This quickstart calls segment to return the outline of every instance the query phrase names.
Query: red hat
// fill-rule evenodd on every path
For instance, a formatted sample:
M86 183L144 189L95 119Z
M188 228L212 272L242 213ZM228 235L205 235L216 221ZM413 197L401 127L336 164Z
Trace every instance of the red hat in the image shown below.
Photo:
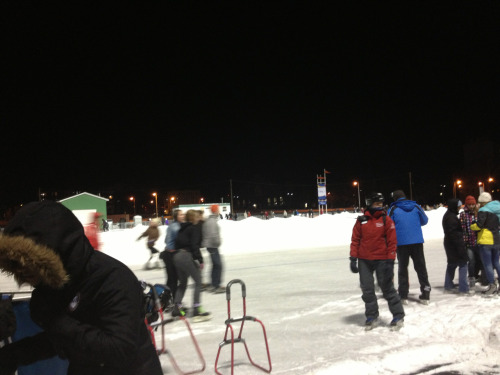
M210 208L212 213L217 213L219 210L219 206L216 204L212 204Z
M475 205L476 203L476 199L472 196L470 195L465 198L465 203L466 205L473 204Z

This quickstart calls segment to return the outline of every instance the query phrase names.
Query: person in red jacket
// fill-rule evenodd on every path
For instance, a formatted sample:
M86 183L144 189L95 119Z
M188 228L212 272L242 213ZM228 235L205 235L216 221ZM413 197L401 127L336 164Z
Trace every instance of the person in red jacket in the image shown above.
M88 224L84 225L84 232L94 250L100 250L100 244L98 232L99 232L99 227L98 220L101 215L100 214L96 212L91 214L91 220Z
M381 193L371 193L366 200L367 208L362 216L358 217L353 228L350 249L350 268L353 273L359 273L362 299L365 303L366 329L372 329L377 323L379 312L377 298L375 292L374 273L384 298L387 300L389 309L393 316L390 326L394 328L400 328L403 324L405 315L402 303L393 283L397 243L394 221L387 215L383 207L384 198Z

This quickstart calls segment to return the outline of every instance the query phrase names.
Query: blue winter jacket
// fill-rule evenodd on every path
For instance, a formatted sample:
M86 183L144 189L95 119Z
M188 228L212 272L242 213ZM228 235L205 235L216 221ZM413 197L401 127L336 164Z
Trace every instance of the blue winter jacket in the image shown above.
M421 226L427 225L428 218L422 208L414 201L401 198L400 199L392 203L389 210L389 215L395 223L396 228L397 242L398 246L411 244L424 243L424 241Z
M499 219L500 221L500 202L496 200L495 200L488 203L484 206L479 209L479 211L485 211L490 212L496 215Z
M175 248L175 243L177 236L178 233L181 227L181 226L180 222L176 221L175 221L168 225L167 229L167 233L165 239L166 249L169 250L174 250Z

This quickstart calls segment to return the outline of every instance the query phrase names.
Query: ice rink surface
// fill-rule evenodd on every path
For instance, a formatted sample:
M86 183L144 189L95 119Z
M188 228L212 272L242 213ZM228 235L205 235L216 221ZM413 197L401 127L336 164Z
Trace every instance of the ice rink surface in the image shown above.
M313 219L298 218L263 220L253 218L235 222L221 221L223 244L221 251L224 264L223 283L241 279L246 285L246 314L262 321L267 335L273 374L321 375L330 374L500 374L500 297L486 298L477 295L466 297L444 293L443 288L446 259L442 243L441 219L445 208L428 212L429 223L424 229L424 248L432 291L430 304L426 306L418 303L419 287L416 274L410 261L410 303L405 308L405 326L398 332L391 332L388 327L391 317L385 300L379 295L380 326L368 332L364 331L364 304L361 298L358 276L349 271L349 239L356 214L327 215ZM165 269L145 270L141 269L150 254L144 242L135 240L145 227L139 226L132 229L110 231L101 234L103 251L127 264L140 279L152 284L166 282ZM226 295L202 292L202 306L214 316L210 321L190 324L203 356L206 366L204 373L213 373L219 345L224 339L228 309ZM201 365L186 325L180 320L165 325L164 345L184 373L200 369ZM269 367L262 327L258 322L246 321L242 334L254 362L265 368ZM264 373L250 364L242 343L235 343L235 374L255 374ZM243 313L242 285L235 283L231 288L231 318L241 317ZM231 374L230 344L221 348L218 367L221 374ZM176 374L168 355L162 353L161 358L165 374ZM12 281L4 276L0 278L0 291L16 289ZM203 282L209 282L210 260L208 253L203 250L206 266L203 272ZM184 299L185 306L191 307L193 288L191 284ZM161 226L162 237L156 244L162 251L166 226ZM161 333L159 329L155 335L157 347L163 347ZM238 336L240 324L234 322L235 335ZM397 263L394 277L397 284Z

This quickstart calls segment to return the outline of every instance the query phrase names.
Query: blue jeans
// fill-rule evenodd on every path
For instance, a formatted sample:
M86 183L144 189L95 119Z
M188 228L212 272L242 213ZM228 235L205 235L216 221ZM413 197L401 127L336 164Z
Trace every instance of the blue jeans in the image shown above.
M448 263L446 268L444 288L447 290L453 290L453 281L457 267L459 271L459 292L463 293L467 293L469 290L469 286L468 279L467 275L468 267L467 263L460 264L456 263Z
M471 278L476 276L476 263L477 249L473 248L474 247L467 246L467 251L469 262L468 269L469 277Z
M362 299L365 303L365 316L368 318L377 318L379 315L377 298L375 291L374 279L373 274L375 273L378 284L382 291L383 297L387 300L389 309L394 318L403 318L405 314L399 295L395 289L393 284L394 270L394 261L390 260L372 260L358 259L358 265L360 282L362 293Z
M500 245L480 245L480 252L481 258L486 275L487 280L489 284L494 284L494 270L496 270L498 276L500 277L500 261L499 263Z

